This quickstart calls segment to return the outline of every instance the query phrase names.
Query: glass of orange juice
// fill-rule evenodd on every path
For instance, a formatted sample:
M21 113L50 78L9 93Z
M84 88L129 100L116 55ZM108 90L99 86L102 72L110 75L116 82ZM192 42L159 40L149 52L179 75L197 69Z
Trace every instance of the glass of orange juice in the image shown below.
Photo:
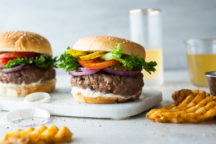
M140 44L145 48L146 52L146 56L145 60L148 62L149 61L155 61L157 62L156 71L150 74L144 70L143 71L145 84L149 85L158 85L163 83L163 60L162 31L161 11L158 9L153 9L150 8L146 9L136 9L130 10L130 32L131 40L136 42Z
M188 50L187 57L188 55L188 63L190 78L191 83L197 86L207 86L207 81L205 76L205 72L212 71L216 71L216 39L190 39L185 42Z

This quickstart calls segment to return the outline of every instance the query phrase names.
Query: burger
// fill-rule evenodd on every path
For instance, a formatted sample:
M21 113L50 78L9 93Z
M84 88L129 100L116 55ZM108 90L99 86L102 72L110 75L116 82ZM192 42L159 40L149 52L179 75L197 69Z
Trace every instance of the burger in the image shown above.
M150 73L155 71L156 62L153 61L149 62L145 62L145 52L144 48L140 45L134 42L124 39L116 37L106 36L92 36L90 37L82 38L75 43L72 49L69 46L65 53L60 56L59 63L60 61L59 67L65 69L71 76L72 94L77 101L85 103L96 103L100 104L109 103L117 103L129 101L138 99L142 93L142 89L144 85L143 79L143 75L140 70L144 69Z
M52 92L55 88L55 82L56 84L55 75L55 70L57 58L52 56L52 51L51 46L48 40L38 34L30 32L18 31L12 31L8 32L1 32L0 35L0 96L9 96L16 97L25 96L33 92Z

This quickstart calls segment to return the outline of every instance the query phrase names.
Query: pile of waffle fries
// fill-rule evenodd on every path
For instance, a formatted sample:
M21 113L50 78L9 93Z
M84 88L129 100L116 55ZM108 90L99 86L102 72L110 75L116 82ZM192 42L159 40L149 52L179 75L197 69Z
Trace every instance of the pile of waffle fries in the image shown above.
M66 127L63 127L60 129L53 125L49 127L49 128L43 125L37 128L29 128L25 130L19 130L8 133L4 136L4 137L0 142L0 144L55 144L60 143L71 142L73 133L72 135L71 131Z
M163 107L159 109L153 109L149 112L148 112L146 116L147 118L156 121L154 122L173 123L197 123L213 119L216 115L216 96L210 95L211 94L204 92L206 91L195 90L184 89L177 91L172 95L173 101L174 99L174 104L168 105Z

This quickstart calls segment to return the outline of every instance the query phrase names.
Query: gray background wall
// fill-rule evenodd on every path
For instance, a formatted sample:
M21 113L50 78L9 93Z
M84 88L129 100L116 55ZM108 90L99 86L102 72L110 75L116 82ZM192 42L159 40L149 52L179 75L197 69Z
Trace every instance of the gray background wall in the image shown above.
M186 49L183 42L185 39L192 38L216 37L216 0L0 0L0 31L17 30L24 30L36 32L46 37L50 40L54 51L54 55L58 55L63 52L68 45L73 45L74 42L81 37L92 35L112 35L127 38L129 38L129 15L128 11L131 9L140 8L158 8L162 10L163 19L164 61L165 69L182 69L187 68L187 64Z

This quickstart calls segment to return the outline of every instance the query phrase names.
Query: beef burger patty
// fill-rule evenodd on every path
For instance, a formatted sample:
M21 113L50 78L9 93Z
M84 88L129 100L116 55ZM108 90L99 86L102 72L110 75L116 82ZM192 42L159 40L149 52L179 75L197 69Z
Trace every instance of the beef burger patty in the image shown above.
M3 83L21 84L24 83L24 84L28 84L36 82L41 81L41 82L53 79L54 77L55 79L55 70L51 68L45 69L40 69L32 66L18 71L7 73L0 72L0 82Z
M103 73L97 73L92 75L78 76L72 76L71 79L71 84L72 86L76 86L84 89L88 88L94 91L98 91L104 93L112 93L116 95L127 96L137 95L140 91L140 95L141 93L142 87L144 86L143 77L142 73L140 73L136 76L122 76L109 74Z

